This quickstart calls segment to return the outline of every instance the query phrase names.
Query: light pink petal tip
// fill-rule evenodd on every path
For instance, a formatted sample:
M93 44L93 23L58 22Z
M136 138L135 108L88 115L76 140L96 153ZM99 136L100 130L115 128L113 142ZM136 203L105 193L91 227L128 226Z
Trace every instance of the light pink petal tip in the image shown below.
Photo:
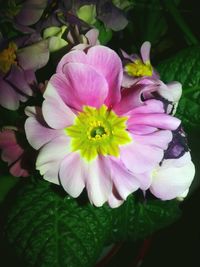
M67 193L73 197L78 197L81 193L85 186L85 168L84 163L80 157L81 156L77 153L70 153L70 154L66 156L62 162L60 167L59 174L61 184Z
M140 50L141 56L144 63L147 63L145 62L150 61L150 55L151 43L147 41L143 43Z

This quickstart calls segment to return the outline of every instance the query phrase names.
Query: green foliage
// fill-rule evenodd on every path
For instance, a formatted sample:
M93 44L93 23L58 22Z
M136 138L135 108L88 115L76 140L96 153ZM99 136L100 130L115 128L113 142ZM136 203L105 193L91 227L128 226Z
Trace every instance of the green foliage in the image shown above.
M100 42L101 45L105 45L111 40L112 36L112 30L105 27L103 23L99 21L96 21L95 26L99 31L99 35L98 38Z
M161 76L161 79L166 82L177 81L181 82L183 86L183 94L178 107L176 116L178 116L183 122L184 126L189 127L198 127L200 130L200 46L194 46L196 47L191 47L184 50L180 52L173 57L164 61L157 66L157 68Z
M112 209L105 205L100 208L94 207L86 202L81 204L81 199L76 200L68 196L61 188L44 181L23 186L13 201L12 207L9 213L6 221L5 230L7 240L14 248L19 258L24 260L26 266L51 267L63 266L64 267L87 267L93 266L104 245L117 241L142 238L156 230L173 222L179 214L178 201L163 201L154 200L143 202L139 201L134 195L130 196L126 202L120 207L116 209Z

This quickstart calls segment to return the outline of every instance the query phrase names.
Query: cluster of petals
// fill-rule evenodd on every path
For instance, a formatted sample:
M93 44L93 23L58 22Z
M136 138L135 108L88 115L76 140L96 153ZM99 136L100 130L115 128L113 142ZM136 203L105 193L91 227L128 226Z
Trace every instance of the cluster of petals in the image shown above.
M27 107L26 114L30 117L26 120L25 129L27 138L32 147L39 151L36 163L36 167L46 180L63 186L67 193L74 197L78 197L85 187L86 188L90 202L96 206L102 206L106 201L112 207L117 207L133 192L139 189L146 190L150 189L153 194L162 199L171 199L183 194L188 188L193 178L190 174L188 181L184 183L184 178L178 180L174 190L170 191L176 176L168 182L168 165L172 166L171 171L181 164L166 161L161 165L164 154L173 138L172 132L180 126L180 120L167 113L164 103L158 99L149 96L151 91L148 83L142 83L127 89L122 89L123 71L122 62L116 53L108 47L97 45L83 50L73 50L66 54L58 64L56 72L50 79L44 94L44 101L41 108L37 107ZM119 118L127 118L125 131L131 140L125 144L119 144L119 155L114 155L99 153L93 160L88 160L83 157L78 149L74 150L72 146L73 137L68 134L67 129L74 125L86 106L97 110L106 105L108 112L112 112ZM142 99L142 92L147 88L146 99Z

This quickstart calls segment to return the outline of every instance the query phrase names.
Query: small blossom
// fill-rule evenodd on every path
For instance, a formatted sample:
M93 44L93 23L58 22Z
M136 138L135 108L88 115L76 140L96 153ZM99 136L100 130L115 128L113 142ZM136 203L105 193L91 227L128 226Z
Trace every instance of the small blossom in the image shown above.
M150 50L151 46L150 42L145 41L142 45L140 51L141 56L135 55L137 54L129 55L123 51L122 52L123 59L124 63L124 69L123 86L127 88L134 84L139 79L137 78L146 77L159 78L158 74L156 73L151 64L150 59Z

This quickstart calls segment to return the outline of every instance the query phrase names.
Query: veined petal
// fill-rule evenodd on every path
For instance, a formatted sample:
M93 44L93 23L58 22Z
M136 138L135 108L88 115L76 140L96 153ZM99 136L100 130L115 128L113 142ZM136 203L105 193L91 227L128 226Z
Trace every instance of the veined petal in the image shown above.
M133 142L132 143L120 148L121 154L120 152L121 159L123 163L126 167L128 169L132 172L137 174L138 173L143 173L153 169L162 159L163 157L163 150L157 147L148 145L140 144L133 140Z
M67 105L77 110L81 111L83 106L87 105L99 108L103 104L108 93L108 86L106 81L102 75L97 72L91 67L89 65L85 65L80 63L70 63L65 66L65 71L66 71L65 75L57 74L52 77L50 81L53 86L54 86L58 93L66 104Z
M120 101L121 97L120 87L122 82L123 70L121 61L118 55L112 50L110 48L98 45L90 48L87 54L88 64L92 65L95 69L96 70L104 76L107 81L109 89L108 95L105 103L108 107L117 103Z
M58 64L57 67L56 72L62 74L66 73L65 68L66 64L71 63L83 63L87 64L87 57L85 52L81 50L72 50L64 56L62 58Z
M139 184L132 173L127 169L125 167L121 161L119 160L114 159L110 159L110 163L112 175L112 180L121 198L125 200L129 194L130 194L135 191L139 188Z
M85 164L78 153L70 153L65 157L60 166L60 168L59 175L61 184L67 193L73 197L78 197L81 193L83 189L85 186Z
M76 117L72 110L67 106L66 105L59 96L55 94L54 96L50 96L49 94L48 98L45 94L45 101L43 102L42 109L43 114L44 118L48 125L54 129L64 129L64 128L73 124L75 117ZM48 88L53 86L49 83L46 90L52 90Z
M172 132L167 130L160 130L153 133L151 133L147 135L136 135L132 134L132 136L133 140L139 143L141 143L145 145L150 145L155 146L161 148L165 150L167 149L168 145L172 139Z
M149 114L136 114L128 119L128 129L130 128L131 130L132 125L144 125L151 126L162 129L173 130L177 129L181 122L179 119L166 114L161 114L153 113Z
M86 186L89 198L91 203L98 207L102 206L108 199L109 195L111 194L112 188L112 183L110 177L110 170L106 161L106 158L100 157L99 157L95 160L94 160L88 164L87 163L86 176Z
M54 183L59 184L58 174L59 172L60 165L63 159L70 151L70 139L65 135L56 138L52 140L44 146L41 149L38 156L36 163L36 169L40 171L41 175L44 175L44 179Z
M27 139L31 146L37 150L38 149L42 147L42 146L50 141L55 138L65 133L61 130L55 130L45 126L46 125L42 125L37 119L33 117L30 117L26 120L25 125L25 130Z

